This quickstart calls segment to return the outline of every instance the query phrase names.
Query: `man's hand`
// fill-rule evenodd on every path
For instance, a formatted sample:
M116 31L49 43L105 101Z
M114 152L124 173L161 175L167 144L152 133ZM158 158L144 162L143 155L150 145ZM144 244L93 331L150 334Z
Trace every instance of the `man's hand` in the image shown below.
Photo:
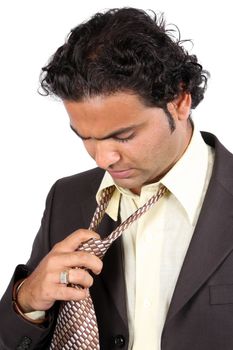
M44 258L37 267L27 279L19 290L17 300L23 312L29 312L37 310L47 310L52 307L56 300L77 300L84 299L88 294L88 288L93 284L93 279L87 270L91 270L94 274L98 274L101 272L103 263L98 257L90 253L82 251L76 251L80 245L82 243L92 238L96 238L99 239L99 235L92 231L83 229L79 229L60 242L56 244L50 252ZM83 287L82 289L73 288L59 282L61 271L69 271L69 283L77 284Z

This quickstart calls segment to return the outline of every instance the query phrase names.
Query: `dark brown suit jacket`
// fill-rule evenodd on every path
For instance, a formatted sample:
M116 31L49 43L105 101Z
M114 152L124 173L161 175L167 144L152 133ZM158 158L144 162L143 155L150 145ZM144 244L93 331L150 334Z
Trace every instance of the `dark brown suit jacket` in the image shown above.
M162 335L161 344L161 350L233 350L233 156L219 142L213 135L204 132L203 136L206 142L215 148L215 163L211 179L197 225L183 264L168 312ZM31 257L27 265L18 266L7 290L0 303L0 350L27 349L48 349L56 318L58 302L50 312L50 321L43 327L33 325L24 320L13 311L11 299L12 286L15 281L27 275L35 268L42 257L48 253L53 245L78 228L87 228L96 206L95 195L103 175L103 170L95 169L57 181L49 193L41 227L34 243ZM125 288L121 240L120 239L111 246L104 259L104 267L100 276L96 277L91 291L96 311L100 335L101 349L106 350L123 349L127 350L128 338L128 331L125 298ZM104 236L110 233L117 224L106 215L100 226L99 233Z

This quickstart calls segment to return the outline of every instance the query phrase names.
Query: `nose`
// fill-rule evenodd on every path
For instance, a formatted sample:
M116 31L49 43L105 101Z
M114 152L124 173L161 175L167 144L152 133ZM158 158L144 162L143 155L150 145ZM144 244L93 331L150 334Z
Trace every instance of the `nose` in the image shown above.
M96 142L95 153L95 161L98 166L103 169L107 169L116 163L120 160L120 156L119 152L108 143L106 139L105 141L100 141Z

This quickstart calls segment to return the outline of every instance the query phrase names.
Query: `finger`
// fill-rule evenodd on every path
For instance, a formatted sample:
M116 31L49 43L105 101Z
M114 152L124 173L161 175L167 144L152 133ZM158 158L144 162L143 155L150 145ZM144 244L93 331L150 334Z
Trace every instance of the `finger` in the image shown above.
M59 285L61 286L58 288L56 288L55 298L56 300L67 301L73 300L74 301L78 301L82 299L84 299L90 295L89 293L89 289L87 288L76 288L63 285Z
M88 252L82 251L78 252L77 252L66 254L65 258L63 262L67 267L71 268L75 267L76 268L84 268L90 270L95 274L99 274L101 272L103 265L103 263L100 258L99 258L92 254Z
M93 279L91 275L85 270L83 269L78 268L74 269L70 269L68 272L68 279L69 283L79 285L85 288L87 288L91 287L93 283Z
M94 255L89 252L81 251L74 251L76 252L54 254L52 255L47 263L47 269L48 271L52 271L56 273L60 273L61 271L65 271L70 269L71 268L84 268L90 270L95 274L99 274L101 272L103 265L101 259Z
M75 231L63 240L55 245L53 248L53 251L60 252L72 252L76 250L77 250L81 243L82 243L92 238L100 239L100 236L95 232L90 230L84 229L80 229L76 231Z

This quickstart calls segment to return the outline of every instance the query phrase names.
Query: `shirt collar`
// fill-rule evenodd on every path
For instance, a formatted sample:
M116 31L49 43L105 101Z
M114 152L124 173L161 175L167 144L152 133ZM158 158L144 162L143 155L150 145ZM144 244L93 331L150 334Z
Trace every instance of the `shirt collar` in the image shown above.
M208 166L208 147L203 140L199 131L194 127L192 138L186 150L180 159L160 181L174 195L184 208L188 216L191 223L193 224L196 216L197 209L199 206L201 200L206 178ZM118 187L114 182L108 172L106 171L96 195L97 202L99 202L103 189L109 186L115 185L117 189L113 194L108 206L106 212L112 219L116 221L118 217L119 208L121 195L134 196L129 190ZM149 190L149 191L158 186L158 183L143 186L143 190Z
M201 201L206 179L208 167L208 147L203 140L199 131L194 127L193 134L189 145L180 159L163 178L161 181L178 200L182 205L186 211L190 221L193 224L195 220L197 210L200 205L200 201Z

